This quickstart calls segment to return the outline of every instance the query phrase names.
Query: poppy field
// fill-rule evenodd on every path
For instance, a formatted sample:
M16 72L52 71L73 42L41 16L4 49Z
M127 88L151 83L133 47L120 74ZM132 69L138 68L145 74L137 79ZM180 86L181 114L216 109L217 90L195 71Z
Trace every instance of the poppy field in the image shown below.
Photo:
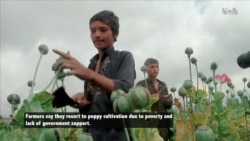
M247 91L250 87L250 82L246 77L242 78L242 85L244 86L242 90L236 90L234 85L231 80L230 76L225 73L217 75L216 71L219 66L215 61L210 64L210 69L213 75L207 76L198 70L197 58L192 57L193 52L192 48L188 47L184 51L187 56L189 65L190 79L183 81L183 85L178 88L172 87L170 89L171 94L174 96L172 109L167 110L173 114L173 128L171 128L174 134L172 141L250 141L250 95ZM38 47L40 54L33 78L27 84L30 88L29 94L27 98L21 99L18 95L12 94L6 99L11 105L11 114L12 122L8 123L0 121L0 141L58 141L91 141L92 139L90 134L82 132L82 128L24 128L25 115L25 112L67 112L65 107L54 109L52 102L54 98L53 91L60 86L64 86L63 80L66 75L61 71L55 71L55 75L44 89L39 92L34 92L37 73L42 57L48 53L48 47L43 44ZM111 98L113 105L114 112L150 112L150 107L159 99L151 97L147 89L142 87L136 87L129 90L128 94L120 90L113 91ZM127 141L131 140L129 136L135 141L164 141L158 134L157 128L126 128ZM191 67L195 67L196 75L197 80L192 80L191 71ZM142 65L141 70L145 75L146 67ZM23 101L21 106L19 106L21 100ZM201 87L199 85L201 81ZM222 89L222 87L227 89Z

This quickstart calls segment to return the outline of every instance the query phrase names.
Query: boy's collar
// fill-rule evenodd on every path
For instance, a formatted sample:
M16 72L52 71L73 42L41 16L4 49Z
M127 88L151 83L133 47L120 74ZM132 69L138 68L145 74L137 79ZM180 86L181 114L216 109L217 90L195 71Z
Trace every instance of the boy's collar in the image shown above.
M103 54L103 56L111 56L111 55L114 51L114 47L113 46L111 47L106 48ZM99 59L99 54L98 53L93 57L91 58L90 62L91 62L95 61Z

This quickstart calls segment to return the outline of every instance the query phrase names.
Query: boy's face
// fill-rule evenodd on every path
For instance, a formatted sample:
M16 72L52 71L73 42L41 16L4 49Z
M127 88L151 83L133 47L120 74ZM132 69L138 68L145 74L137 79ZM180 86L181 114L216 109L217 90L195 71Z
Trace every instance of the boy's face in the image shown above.
M113 35L111 28L104 22L100 21L95 21L90 24L91 38L93 43L98 50L100 50L113 46L114 40L114 38L117 38L117 35Z
M157 78L156 77L158 76L159 70L159 64L157 63L150 63L148 66L147 72L149 77Z

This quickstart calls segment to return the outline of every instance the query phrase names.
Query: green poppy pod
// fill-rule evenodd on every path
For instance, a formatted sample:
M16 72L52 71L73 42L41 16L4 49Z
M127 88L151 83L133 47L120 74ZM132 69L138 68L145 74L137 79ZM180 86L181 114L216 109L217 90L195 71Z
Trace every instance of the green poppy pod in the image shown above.
M179 88L178 92L179 96L183 97L187 95L187 91L184 87L180 87L182 88Z
M247 84L247 87L250 88L250 80Z
M118 103L118 99L114 99L113 104L113 108L114 112L119 113Z
M244 93L242 90L240 90L237 92L238 96L242 97Z
M233 83L232 85L231 83L230 88L234 89L235 87Z
M131 112L132 110L130 106L126 97L125 96L121 96L117 99L117 103L119 111L119 112L126 113L127 112Z
M29 81L28 81L27 85L30 87L35 86L35 82L31 80Z
M201 80L205 82L207 79L208 78L204 75L202 75Z
M190 80L185 80L183 84L183 87L188 90L192 88L193 84L192 86L192 81Z
M173 87L169 90L174 93L176 92L176 88L174 87Z
M214 88L213 86L209 85L209 90L212 92Z
M227 86L231 88L232 88L232 84L233 85L230 81L228 84L227 82Z
M244 82L248 81L247 80L247 78L245 77L241 80Z
M150 103L150 99L151 95L149 91L144 87L137 86L139 87L132 88L130 89L129 94L131 94L134 102L135 103L135 107L138 109L140 109L144 108Z
M208 79L208 83L214 82L213 81L213 77L211 76L209 77L208 77L207 81Z
M199 126L195 132L195 135L196 141L215 141L215 135L212 129L206 125L202 125L200 126Z
M193 57L191 59L191 63L195 65L197 64L197 59Z
M140 68L142 72L147 72L147 68L148 69L146 65L142 65L144 66L140 66L142 67Z
M130 106L132 111L137 108L136 107L136 106L133 100L133 98L131 94L126 94L125 97L126 97L128 102Z
M193 53L193 49L191 47L187 47L185 50L185 54L187 54L189 56Z
M92 134L86 133L82 132L84 133L79 134L77 137L77 141L93 141L93 139L91 135Z
M242 99L247 102L248 100L248 96L244 95L243 94Z
M60 71L57 77L58 79L63 80L66 76L66 74L62 71Z
M202 72L198 72L198 76L200 79L203 75L203 73Z
M53 70L51 71L57 71L56 67L57 65L56 61L55 64L54 62L51 69Z
M20 97L16 94L10 94L7 98L7 99L10 104L14 104L15 105L20 103Z
M127 93L120 89L117 90L113 91L111 94L110 98L111 102L115 102L113 101L121 96L125 95Z
M46 55L47 54L49 49L48 49L47 45L43 44L41 44L38 49L39 49L39 52L44 55Z
M215 85L217 85L219 83L215 81L214 84Z
M212 62L210 66L210 69L214 71L216 70L218 66L216 62Z

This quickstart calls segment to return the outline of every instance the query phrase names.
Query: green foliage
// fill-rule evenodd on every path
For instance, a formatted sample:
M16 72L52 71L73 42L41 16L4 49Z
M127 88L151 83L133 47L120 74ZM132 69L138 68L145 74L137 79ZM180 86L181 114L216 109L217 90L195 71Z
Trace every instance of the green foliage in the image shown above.
M15 117L15 119L14 123L16 126L23 127L23 122L25 118L24 117L26 112L53 112L54 110L52 106L51 102L53 98L53 96L47 92L43 91L41 92L40 92L30 96L28 99L24 99L22 106L20 108L17 113Z
M57 141L57 137L54 132L56 132L54 130L56 129L45 129L39 139L39 141Z
M247 139L247 132L245 132L250 130L245 127L250 125L245 123L249 118L245 114L246 105L249 106L247 102L247 104L243 104L244 100L236 102L236 98L231 98L227 100L227 105L224 105L223 102L225 95L224 93L216 91L217 92L209 92L212 97L211 103L208 101L206 92L203 90L197 90L193 89L188 91L186 99L190 99L186 110L182 111L180 109L179 113L175 113L175 128L180 131L184 125L185 130L183 135L180 133L176 132L176 138L180 140L189 140L191 141L189 129L192 129L191 134L195 134L197 139L201 136L197 136L197 131L201 132L201 127L206 126L213 132L213 136L209 134L209 137L214 137L210 140L226 141L245 140ZM203 133L199 133L203 136L205 135L205 128ZM247 97L244 101L248 101ZM179 123L183 121L183 125ZM204 141L205 139L199 139ZM210 138L205 138L208 139Z
M3 129L1 130L0 131L0 137L1 141L8 141L7 138L6 133Z
M146 128L142 129L144 128L140 128L135 131L136 133L136 135L140 141L146 141L146 135L144 134L149 134L149 141L164 141L163 139L159 134L159 132L157 128Z
M53 141L53 140L57 141L57 138L60 138L60 141L70 141L75 139L76 141L76 134L80 134L78 130L82 130L81 129L59 128L61 129L47 128L24 128L24 117L26 112L55 112L55 110L52 106L52 102L53 96L49 93L45 91L40 91L42 92L35 93L34 95L30 95L27 99L24 99L22 106L21 106L13 120L14 121L9 124L5 123L0 123L0 138L7 141L11 140L12 141L49 141L47 140Z
M86 133L81 133L83 134L79 134L77 138L77 141L93 141L93 140L90 134Z

